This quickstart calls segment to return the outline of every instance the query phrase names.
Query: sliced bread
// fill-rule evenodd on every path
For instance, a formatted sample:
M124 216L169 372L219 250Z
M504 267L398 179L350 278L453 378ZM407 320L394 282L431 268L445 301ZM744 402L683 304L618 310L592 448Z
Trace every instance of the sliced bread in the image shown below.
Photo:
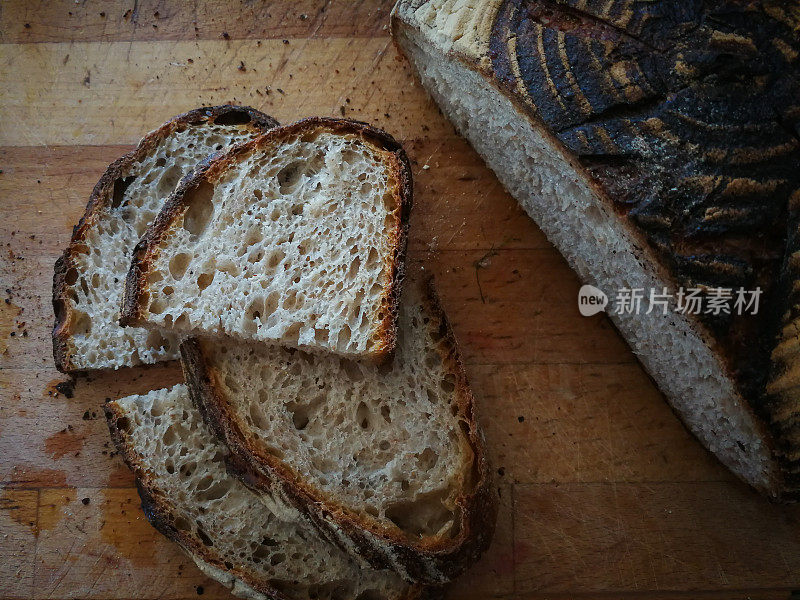
M453 335L431 287L407 284L400 312L398 345L393 362L382 365L249 343L245 344L205 339L189 339L181 345L183 369L190 394L212 430L248 469L242 479L269 499L275 497L309 515L319 528L377 568L392 568L411 581L442 584L462 572L488 545L494 528L496 501L471 394Z
M180 334L224 335L355 357L369 356L380 362L389 355L395 344L396 316L412 193L410 168L404 150L387 134L360 122L326 118L310 118L274 130L207 163L182 182L135 249L127 279L121 323L159 329Z
M135 473L145 515L156 529L183 548L205 574L222 583L238 596L257 599L338 600L395 600L419 598L425 593L421 587L406 584L393 572L363 569L343 551L324 539L296 514L268 508L247 487L227 474L225 463L227 451L211 434L190 401L184 385L130 397L106 403L105 409L110 430L117 448L127 464Z
M800 190L800 80L797 76L800 59L800 14L784 2L573 2L482 0L399 0L392 14L392 34L443 112L467 138L581 277L614 299L609 315L688 428L731 470L760 490L787 499L800 498L800 355L797 351L797 238ZM677 305L681 287L687 291L762 290L759 311L718 311L704 302L701 313ZM639 309L615 301L619 294L631 296L636 289L643 297ZM665 291L673 296L666 311L650 298Z
M247 107L219 106L197 109L177 116L143 138L136 149L111 164L93 190L84 214L74 231L69 246L55 264L53 299L55 322L53 333L53 351L56 367L63 372L131 366L178 358L178 345L172 336L137 328L121 328L118 323L124 280L129 268L132 250L180 179L208 155L234 143L254 138L278 123L268 116Z

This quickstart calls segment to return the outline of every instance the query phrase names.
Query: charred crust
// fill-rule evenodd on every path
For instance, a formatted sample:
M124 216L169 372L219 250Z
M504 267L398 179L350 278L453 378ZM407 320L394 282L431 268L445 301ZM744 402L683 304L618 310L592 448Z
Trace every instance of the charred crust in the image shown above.
M124 326L141 326L146 318L139 306L147 292L147 276L163 239L174 224L187 210L191 201L191 192L203 182L211 182L253 153L282 139L321 129L340 135L354 135L367 142L384 154L384 158L397 182L394 192L398 205L398 218L396 228L391 234L393 239L393 254L387 263L389 287L381 301L381 309L385 314L376 329L377 344L371 354L377 363L384 362L390 358L396 342L397 309L402 285L409 220L413 201L413 184L410 163L401 145L388 133L360 121L323 117L311 117L269 131L256 139L236 145L222 153L211 155L181 181L152 224L134 249L130 269L126 278L120 324Z
M279 125L273 118L252 108L244 106L222 105L208 108L198 108L176 116L145 136L134 150L111 163L93 189L83 215L75 227L69 245L54 265L53 292L54 324L52 334L55 367L61 372L68 373L78 370L72 361L73 349L69 327L72 314L68 299L70 286L66 281L66 275L70 269L76 267L75 258L84 242L91 226L103 217L103 211L113 203L115 182L122 177L134 163L149 152L162 140L175 131L188 126L221 119L229 121L233 119L240 124L248 123L257 130L267 130Z
M472 462L465 470L466 490L455 500L461 512L458 535L451 539L436 539L410 540L400 531L364 519L308 483L285 462L247 442L220 387L203 340L189 338L180 347L185 380L193 402L216 437L226 444L233 458L229 461L230 473L255 491L277 495L304 514L332 543L337 543L338 533L344 534L356 548L357 553L376 569L397 569L397 563L406 571L409 580L427 584L440 584L457 576L474 563L491 542L497 514L497 497L494 491L483 438L474 412L474 401L453 332L439 301L432 279L423 283L424 299L429 305L442 339L439 344L439 351L448 370L455 375L458 409L472 456Z

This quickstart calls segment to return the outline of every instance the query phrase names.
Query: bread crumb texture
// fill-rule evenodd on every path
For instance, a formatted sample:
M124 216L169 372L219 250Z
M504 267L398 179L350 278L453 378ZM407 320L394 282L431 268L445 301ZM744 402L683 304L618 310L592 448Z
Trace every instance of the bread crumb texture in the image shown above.
M255 149L211 181L205 179L187 192L186 210L160 242L152 267L148 269L147 292L139 297L140 310L148 323L167 330L231 335L246 339L277 342L292 347L325 349L344 355L362 355L380 349L381 324L386 316L382 301L392 286L392 265L401 210L394 156L357 136L316 128L280 138Z
M394 361L382 366L254 344L204 344L205 351L236 424L246 443L258 453L271 454L302 475L307 483L338 504L349 508L363 520L401 532L411 541L431 536L446 540L459 535L462 515L457 499L468 491L473 456L467 434L471 426L465 384L455 366L453 344L439 315L415 296L415 286L408 285L401 306L398 345Z

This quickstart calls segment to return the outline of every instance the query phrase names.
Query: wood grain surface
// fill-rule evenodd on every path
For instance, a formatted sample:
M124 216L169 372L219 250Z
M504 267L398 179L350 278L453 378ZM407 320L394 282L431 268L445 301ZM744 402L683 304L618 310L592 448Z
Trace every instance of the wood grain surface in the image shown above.
M683 428L607 319L577 314L577 278L428 98L387 36L390 2L226 2L21 0L0 2L0 456L0 598L149 598L230 597L145 522L129 471L113 452L100 408L104 400L173 384L182 378L176 364L93 374L70 383L53 368L50 340L52 268L104 167L168 117L196 106L232 102L252 105L285 123L309 115L342 115L372 122L401 139L414 165L415 197L409 259L436 274L443 299L464 352L494 466L502 504L494 544L479 564L452 587L448 598L593 599L789 599L800 586L800 508L770 504L731 476Z

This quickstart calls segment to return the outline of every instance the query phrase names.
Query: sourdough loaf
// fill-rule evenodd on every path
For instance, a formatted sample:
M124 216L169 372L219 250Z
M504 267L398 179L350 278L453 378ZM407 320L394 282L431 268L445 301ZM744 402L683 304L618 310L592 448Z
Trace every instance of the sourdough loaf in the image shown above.
M231 589L234 594L246 598L281 600L411 600L425 595L423 587L407 585L393 572L363 569L341 550L323 538L297 514L287 513L274 504L271 510L246 487L226 473L226 449L210 433L190 401L184 385L139 396L131 396L107 403L105 409L111 434L122 457L135 474L144 512L155 528L182 547L204 573Z
M271 132L208 162L182 182L135 249L127 280L121 323L183 334L223 335L356 357L368 356L378 361L385 360L394 348L397 306L412 193L410 169L403 149L388 134L356 121L324 118L309 118Z
M435 100L582 278L613 296L625 288L676 294L679 288L762 290L758 314L688 314L650 309L648 296L639 312L611 313L611 318L689 429L737 475L768 494L789 499L800 496L800 372L798 345L798 210L800 198L800 86L798 82L800 14L795 4L768 0L760 3L682 1L585 3L577 0L399 0L392 14L392 34Z
M398 345L393 362L382 365L255 344L243 344L230 341L191 339L181 345L184 373L191 395L210 427L242 464L250 466L240 477L270 500L275 497L309 515L321 530L377 568L392 568L411 581L442 584L462 572L487 547L494 528L496 501L471 394L452 333L431 288L414 284L406 286L400 313Z
M173 336L139 328L121 328L118 323L122 294L133 248L178 182L208 155L234 143L254 138L277 124L273 119L248 107L220 106L197 109L175 117L143 138L136 149L110 165L92 192L85 213L73 233L69 246L55 264L53 295L55 322L53 333L53 352L57 368L64 372L138 365L178 358L178 344Z

